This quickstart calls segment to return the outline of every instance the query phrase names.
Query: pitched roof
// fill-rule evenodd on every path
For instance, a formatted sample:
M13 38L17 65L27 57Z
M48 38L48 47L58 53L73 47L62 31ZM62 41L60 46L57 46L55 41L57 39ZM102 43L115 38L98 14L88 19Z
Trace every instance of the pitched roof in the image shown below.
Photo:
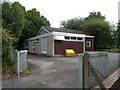
M41 26L46 29L50 32L55 32L53 31L58 32L62 32L71 33L80 34L91 35L87 33L82 31L76 30L67 29L63 28L56 28L45 26Z

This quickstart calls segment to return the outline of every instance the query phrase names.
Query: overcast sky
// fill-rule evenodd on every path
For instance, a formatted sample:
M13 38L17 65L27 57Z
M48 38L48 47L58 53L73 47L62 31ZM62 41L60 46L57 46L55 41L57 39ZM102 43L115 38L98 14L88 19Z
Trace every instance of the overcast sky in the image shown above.
M56 27L57 29L60 25L60 21L69 19L77 17L85 17L89 15L89 12L96 11L100 11L102 14L103 16L104 14L107 19L106 20L115 23L113 24L117 23L118 19L118 1L120 0L15 0L18 1L24 6L25 6L26 10L31 10L29 9L35 8L50 21L51 27Z

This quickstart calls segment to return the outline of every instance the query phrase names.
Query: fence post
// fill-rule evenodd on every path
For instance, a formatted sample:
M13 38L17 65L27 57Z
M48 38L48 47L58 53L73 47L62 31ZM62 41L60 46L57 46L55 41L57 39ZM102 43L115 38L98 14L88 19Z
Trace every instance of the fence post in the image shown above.
M82 89L88 88L92 88L96 86L97 85L101 88L103 88L105 90L105 87L102 82L105 78L107 74L108 70L107 63L108 65L108 58L107 53L103 53L95 52L94 53L90 52L86 52L85 54L79 55L79 60L80 58L79 63L80 67L79 68L79 72L80 76L79 74L80 82L80 88L84 88Z
M17 51L17 71L18 77L20 73L19 68L19 51Z
M88 58L89 60L89 54L87 53L86 52L83 56L83 88L89 88L88 80L89 76L89 63Z

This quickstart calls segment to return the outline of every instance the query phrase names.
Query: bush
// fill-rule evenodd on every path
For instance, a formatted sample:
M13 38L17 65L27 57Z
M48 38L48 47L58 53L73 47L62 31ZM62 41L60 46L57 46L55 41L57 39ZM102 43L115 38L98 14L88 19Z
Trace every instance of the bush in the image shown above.
M11 57L12 50L13 46L12 48L13 43L12 45L13 39L6 30L1 29L2 31L2 66L5 67L12 65L12 55Z

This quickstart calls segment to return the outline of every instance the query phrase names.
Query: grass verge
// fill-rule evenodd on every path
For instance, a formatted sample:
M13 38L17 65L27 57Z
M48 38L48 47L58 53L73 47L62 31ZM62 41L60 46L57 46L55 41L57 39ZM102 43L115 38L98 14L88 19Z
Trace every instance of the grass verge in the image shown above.
M94 51L98 51L109 52L120 52L120 49L97 49Z

